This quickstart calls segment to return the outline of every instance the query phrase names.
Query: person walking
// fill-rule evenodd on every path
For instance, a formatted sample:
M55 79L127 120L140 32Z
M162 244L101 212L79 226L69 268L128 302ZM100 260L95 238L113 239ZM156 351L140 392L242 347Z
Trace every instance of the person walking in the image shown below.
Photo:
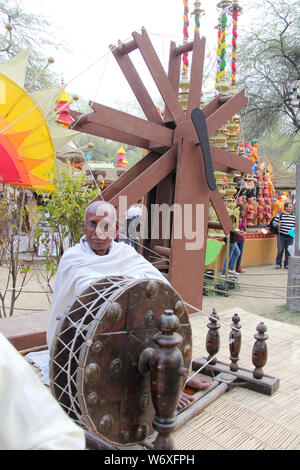
M239 226L238 224L239 231L236 235L236 243L240 251L240 253L236 263L235 271L238 273L242 273L244 272L241 268L241 263L244 247L245 236L245 232L247 227L246 223L245 210L243 207L240 211Z
M285 251L284 268L288 270L289 247L293 244L294 240L292 236L289 235L289 231L295 228L296 221L296 217L293 213L293 205L287 202L284 206L284 210L281 215L277 214L274 221L278 228L278 247L276 261L276 265L275 269L281 269L282 265L283 254Z

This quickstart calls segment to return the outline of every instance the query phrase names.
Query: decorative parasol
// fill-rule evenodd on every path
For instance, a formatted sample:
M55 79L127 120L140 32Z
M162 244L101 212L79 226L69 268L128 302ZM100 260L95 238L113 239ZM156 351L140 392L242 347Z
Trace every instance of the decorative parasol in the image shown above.
M56 162L55 153L64 145L75 137L78 133L58 126L48 125L45 118L62 92L63 87L58 87L47 90L41 90L30 93L24 89L24 85L29 51L22 51L10 60L0 66L0 179L2 183L25 187L29 189L49 192L55 189L52 182L56 175ZM47 66L53 63L53 59L49 57ZM29 86L33 85L34 80ZM36 79L40 76L41 72Z
M3 74L0 74L0 80L5 91L4 96L0 103L0 172L3 183L8 183L33 189L37 188L50 191L49 190L53 189L51 182L55 174L55 155L50 133L44 117L37 105L25 91L25 90Z

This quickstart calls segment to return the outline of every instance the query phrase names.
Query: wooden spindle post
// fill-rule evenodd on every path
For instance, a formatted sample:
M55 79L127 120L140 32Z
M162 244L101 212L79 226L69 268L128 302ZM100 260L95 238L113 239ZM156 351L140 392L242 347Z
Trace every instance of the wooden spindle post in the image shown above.
M240 332L241 327L240 323L240 319L239 315L235 313L233 317L232 318L231 331L229 336L229 340L230 360L231 360L230 369L231 371L236 372L238 371L238 365L239 355L241 347L241 330Z
M180 322L178 318L172 310L165 310L163 315L158 319L157 327L160 331L154 335L153 341L157 346L157 348L146 348L142 353L139 359L138 367L141 374L144 375L150 373L151 393L155 414L153 418L153 427L158 433L153 445L155 450L170 450L174 449L174 443L171 433L175 427L177 405L183 388L183 382L188 374L188 369L183 366L183 355L178 347L182 341L182 336L174 332L180 327Z
M267 361L267 347L266 340L268 339L268 335L264 333L266 333L267 329L266 325L262 322L260 322L256 329L257 333L253 336L256 340L253 347L252 354L252 362L255 367L253 371L253 377L257 379L261 379L264 375L263 368Z
M207 359L208 362L209 360L211 365L215 365L217 361L217 360L216 356L215 358L211 360L211 358L217 354L220 348L220 339L219 332L220 324L218 323L219 317L216 312L214 308L212 312L209 317L210 322L207 326L209 330L208 331L206 339L206 349L209 355Z

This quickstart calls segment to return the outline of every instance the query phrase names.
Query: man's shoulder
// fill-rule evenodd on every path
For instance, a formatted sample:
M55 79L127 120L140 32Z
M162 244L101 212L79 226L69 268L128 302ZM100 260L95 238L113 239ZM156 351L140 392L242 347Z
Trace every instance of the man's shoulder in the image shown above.
M78 255L82 254L82 250L80 245L79 243L65 250L61 258L60 263L61 263L68 259L77 255Z

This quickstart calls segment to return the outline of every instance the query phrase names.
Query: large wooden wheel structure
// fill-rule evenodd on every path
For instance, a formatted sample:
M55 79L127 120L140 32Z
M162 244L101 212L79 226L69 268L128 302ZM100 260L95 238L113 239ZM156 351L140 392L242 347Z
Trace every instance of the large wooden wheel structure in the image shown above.
M199 146L199 138L192 117L192 112L200 106L205 50L205 38L200 38L196 31L193 41L178 47L171 41L168 73L166 73L154 49L146 30L142 29L141 33L133 32L131 41L114 46L110 46L111 50L143 111L147 119L139 118L97 103L90 103L94 112L84 115L72 111L74 120L73 129L85 133L121 142L148 150L148 154L104 191L101 196L120 210L120 196L127 196L127 208L144 197L149 207L153 204L177 204L184 208L186 204L193 209L192 216L196 221L196 208L203 204L203 243L197 250L186 248L192 242L182 229L182 238L174 237L174 229L169 240L161 239L144 241L145 247L152 248L158 245L169 248L169 262L168 279L186 302L198 308L202 308L202 296L209 206L210 201L227 236L234 228L229 214L218 190L214 184L213 170L229 172L235 169L251 174L251 163L233 153L210 144L208 139L235 114L241 110L247 103L244 90L232 96L218 95L202 109L201 113L204 118L204 124L198 123L198 128L202 126L202 141ZM164 119L160 116L129 55L138 48L145 62L165 104ZM183 111L178 99L181 65L181 55L186 52L193 52L187 110Z

